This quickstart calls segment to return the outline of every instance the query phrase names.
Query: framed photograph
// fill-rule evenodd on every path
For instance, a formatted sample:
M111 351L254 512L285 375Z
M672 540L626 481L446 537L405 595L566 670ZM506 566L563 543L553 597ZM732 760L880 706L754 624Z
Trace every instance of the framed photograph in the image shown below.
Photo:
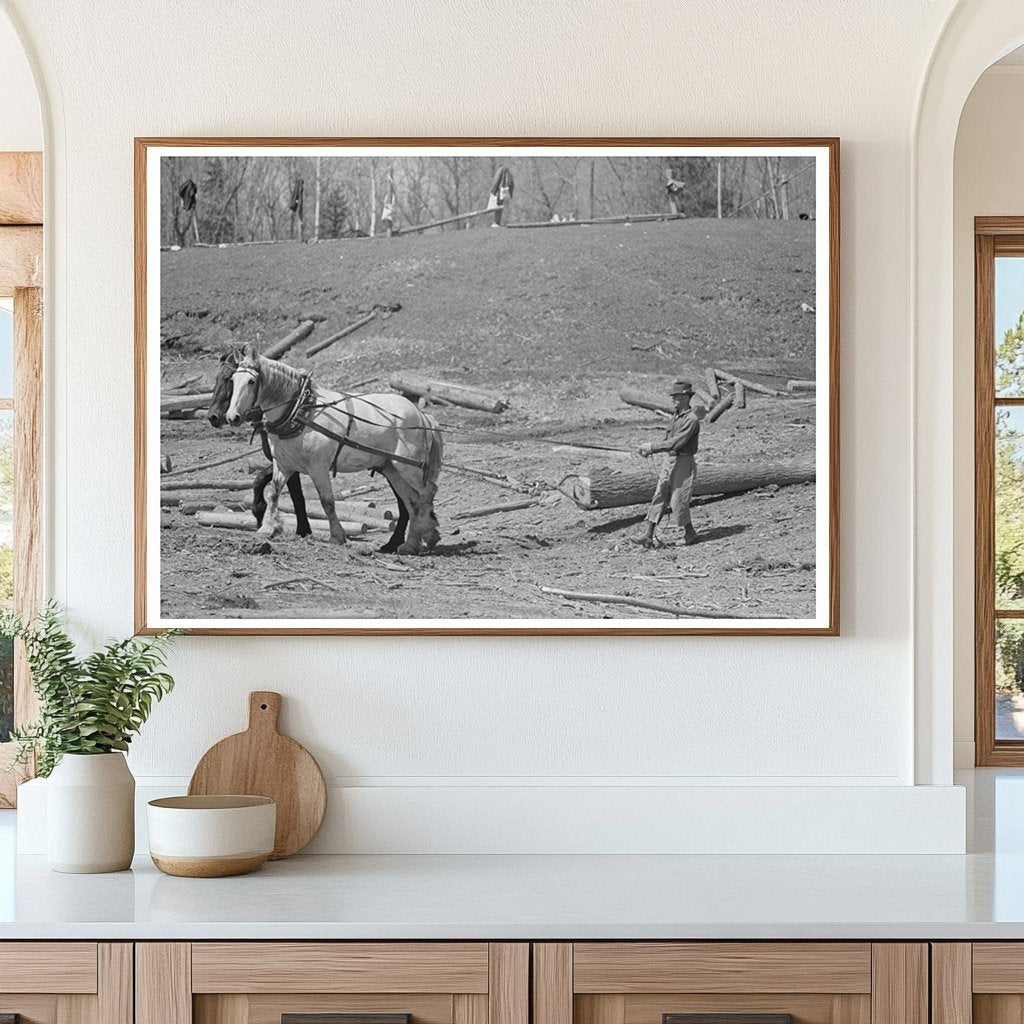
M143 633L174 626L200 633L477 634L837 634L839 630L839 144L837 139L363 139L144 138L136 140L136 627Z

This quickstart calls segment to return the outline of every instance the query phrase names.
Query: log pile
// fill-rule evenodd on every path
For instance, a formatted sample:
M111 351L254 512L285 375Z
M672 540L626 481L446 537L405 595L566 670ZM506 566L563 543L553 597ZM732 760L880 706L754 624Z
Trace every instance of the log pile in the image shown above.
M249 512L240 513L209 511L198 511L195 518L201 525L216 528L255 532L258 528L255 520ZM341 526L347 536L357 536L367 531L367 526L360 522L341 521ZM310 525L314 533L319 536L329 536L328 524L322 520L311 520ZM295 516L282 516L282 522L286 530L294 533L296 528Z
M578 473L566 476L559 485L559 490L583 509L590 510L646 504L653 496L660 469L659 460L623 460L616 463L598 463ZM739 493L772 485L783 486L810 482L815 479L815 463L811 460L709 465L701 465L693 491L694 496Z

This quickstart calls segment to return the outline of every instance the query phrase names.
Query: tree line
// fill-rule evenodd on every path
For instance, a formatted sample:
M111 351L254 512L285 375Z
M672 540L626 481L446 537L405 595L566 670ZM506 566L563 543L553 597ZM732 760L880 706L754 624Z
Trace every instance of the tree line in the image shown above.
M503 165L510 170L515 185L506 217L519 221L579 220L677 211L688 217L813 218L815 214L815 176L812 158L774 156L672 157L586 156L383 156L215 156L163 157L161 163L161 241L163 245L214 244L292 239L311 240L373 235L382 231L381 213L390 202L397 227L418 225L487 208L492 182ZM475 225L469 221L448 226L449 231Z

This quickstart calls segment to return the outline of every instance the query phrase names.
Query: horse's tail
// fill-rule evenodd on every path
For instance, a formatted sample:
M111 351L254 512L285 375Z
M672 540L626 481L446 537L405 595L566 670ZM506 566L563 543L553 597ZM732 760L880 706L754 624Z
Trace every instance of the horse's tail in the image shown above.
M423 478L424 485L430 485L435 489L442 466L443 454L443 435L439 425L434 417L425 413L421 413L428 429L425 432L427 440L427 447Z

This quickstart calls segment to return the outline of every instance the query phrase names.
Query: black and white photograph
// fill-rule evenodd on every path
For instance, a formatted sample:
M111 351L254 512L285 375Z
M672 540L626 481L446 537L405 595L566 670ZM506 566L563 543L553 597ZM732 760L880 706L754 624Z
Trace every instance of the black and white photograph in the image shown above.
M348 633L836 633L837 589L838 144L834 140L614 141L530 140L511 146L476 140L340 142L137 139L137 624L141 631Z

